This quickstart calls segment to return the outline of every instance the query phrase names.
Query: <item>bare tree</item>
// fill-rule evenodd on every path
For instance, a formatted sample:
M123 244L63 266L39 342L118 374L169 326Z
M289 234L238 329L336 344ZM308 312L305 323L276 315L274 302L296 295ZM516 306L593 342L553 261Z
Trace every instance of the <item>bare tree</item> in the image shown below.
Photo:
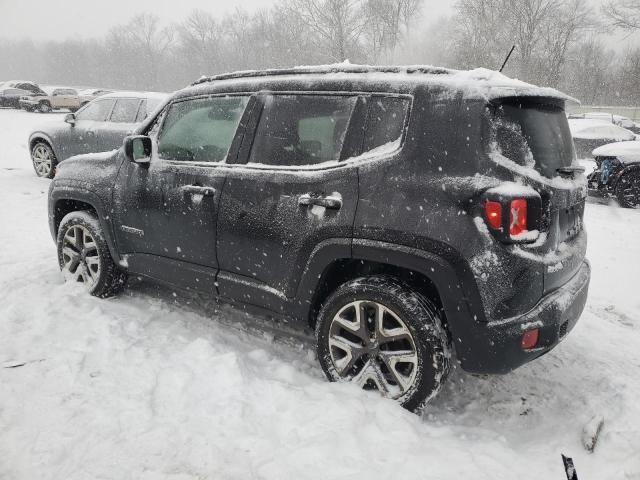
M174 29L170 26L161 26L159 17L146 13L134 16L131 21L125 25L114 27L109 33L108 41L115 50L126 54L134 65L139 65L144 68L137 73L142 73L141 77L146 81L146 88L155 89L159 87L159 68L169 49L174 44Z
M329 61L341 62L349 58L356 59L361 56L360 40L367 22L367 19L360 0L291 0L288 4L289 9L314 37L316 45L320 53L327 57Z
M640 30L640 2L637 0L617 0L615 1L611 1L603 7L603 11L615 27L630 31Z
M597 28L598 22L594 17L592 9L586 0L564 0L555 14L550 17L544 26L543 47L543 54L539 56L539 61L542 67L539 78L539 83L555 87L559 86L562 76L564 67L569 50L577 41L584 32Z
M391 54L399 44L403 36L408 30L411 23L417 16L422 5L422 0L366 0L363 5L363 11L366 18L366 24L364 30L367 50L370 54L370 61L377 62L383 54Z

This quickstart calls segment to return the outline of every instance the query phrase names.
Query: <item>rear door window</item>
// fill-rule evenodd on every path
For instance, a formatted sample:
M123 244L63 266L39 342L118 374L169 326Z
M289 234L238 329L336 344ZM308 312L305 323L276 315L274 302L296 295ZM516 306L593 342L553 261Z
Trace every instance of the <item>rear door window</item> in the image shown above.
M534 168L543 175L550 178L556 176L559 168L570 166L573 162L575 157L573 141L564 109L554 105L541 104L534 102L519 102L515 101L501 104L494 109L492 124L496 147L501 154L519 165Z
M116 102L110 117L110 122L121 123L134 123L136 118L137 113L140 100L133 98L129 98L127 99L118 99Z
M229 97L210 97L177 102L170 107L165 117L158 136L158 154L160 158L167 160L206 162L220 162L225 160L232 143L249 98L248 96L231 96Z
M397 142L401 139L409 106L409 100L405 98L393 97L384 97L374 96L369 99L369 107L363 152L367 152L379 147Z
M339 160L351 116L357 101L356 96L296 95L273 95L265 98L265 104L259 121L249 159L249 163L279 166L304 166Z
M77 120L104 121L107 117L111 111L114 101L115 100L109 99L103 100L97 100L90 103L84 108L76 114Z

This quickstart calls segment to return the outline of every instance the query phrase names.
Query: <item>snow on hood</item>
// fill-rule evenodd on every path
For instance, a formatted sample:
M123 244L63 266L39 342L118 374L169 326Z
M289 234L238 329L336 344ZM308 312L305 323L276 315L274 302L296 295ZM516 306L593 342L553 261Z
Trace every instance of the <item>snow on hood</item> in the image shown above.
M623 163L627 163L640 162L640 141L626 141L624 142L618 142L602 146L593 151L593 156L606 157L616 157Z
M617 141L627 141L635 139L635 134L627 129L618 126L606 121L593 119L568 119L569 125L573 138L584 139L609 139Z

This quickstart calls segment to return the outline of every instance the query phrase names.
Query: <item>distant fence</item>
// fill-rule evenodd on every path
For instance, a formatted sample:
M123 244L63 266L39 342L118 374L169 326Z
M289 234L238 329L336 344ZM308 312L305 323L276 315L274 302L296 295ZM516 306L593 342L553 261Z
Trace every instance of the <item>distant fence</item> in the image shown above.
M606 106L593 106L583 105L579 107L570 108L571 113L602 112L606 113L624 116L629 118L636 122L640 122L640 107L628 107Z

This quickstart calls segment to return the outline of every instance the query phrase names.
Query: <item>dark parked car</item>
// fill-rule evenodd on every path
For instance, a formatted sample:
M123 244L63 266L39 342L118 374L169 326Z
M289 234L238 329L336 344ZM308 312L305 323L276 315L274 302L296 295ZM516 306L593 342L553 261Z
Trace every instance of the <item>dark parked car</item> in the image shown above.
M20 108L19 105L20 98L27 95L30 95L30 92L21 89L13 88L6 88L2 87L0 90L0 107Z
M312 325L316 332L318 360L330 381L353 381L364 388L376 390L415 411L440 390L454 355L464 370L478 374L505 373L553 349L575 325L585 305L590 276L582 220L587 185L577 166L564 108L566 97L555 91L522 85L497 74L425 68L339 66L230 74L204 79L174 95L162 110L144 122L117 152L75 158L62 163L49 191L49 223L58 248L59 266L68 280L83 283L91 294L105 298L123 289L128 275L136 275Z
M85 153L109 151L120 147L125 136L131 133L141 121L167 98L167 94L134 92L120 92L101 96L75 113L68 114L63 122L55 126L49 124L33 132L29 138L29 143L33 165L37 176L50 178L54 176L57 163L72 156Z
M589 193L592 195L607 198L615 198L621 206L628 208L635 208L640 207L640 141L628 141L615 143L603 146L593 151L597 167L588 177Z

